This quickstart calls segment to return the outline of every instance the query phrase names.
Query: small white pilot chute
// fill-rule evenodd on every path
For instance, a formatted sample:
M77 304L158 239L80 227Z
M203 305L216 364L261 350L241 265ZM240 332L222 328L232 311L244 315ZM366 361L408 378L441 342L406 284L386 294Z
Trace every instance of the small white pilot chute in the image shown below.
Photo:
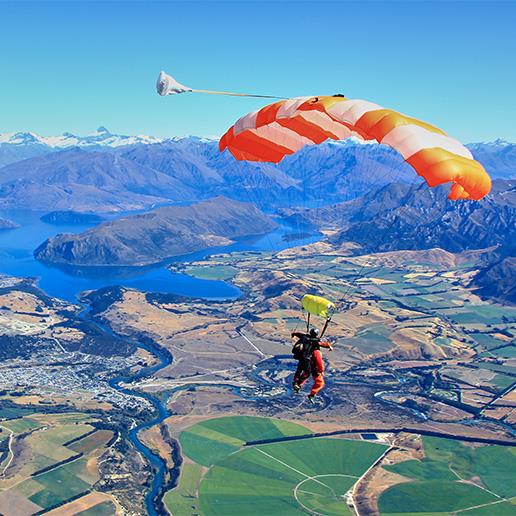
M156 84L156 88L159 95L163 96L195 91L190 88L181 84L177 81L171 76L163 71L161 71Z

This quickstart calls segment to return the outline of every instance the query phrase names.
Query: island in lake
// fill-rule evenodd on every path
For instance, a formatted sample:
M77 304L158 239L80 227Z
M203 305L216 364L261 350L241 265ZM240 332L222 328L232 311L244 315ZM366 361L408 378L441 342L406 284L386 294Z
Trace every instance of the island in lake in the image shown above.
M40 217L40 220L47 223L56 225L79 224L97 224L105 220L104 218L96 214L92 213L79 212L71 210L67 210L63 211L52 211Z
M212 199L188 206L172 206L162 207L140 215L133 215L106 222L79 234L61 234L49 239L35 250L35 258L47 263L83 266L141 266L159 263L169 258L217 246L227 245L235 238L266 233L278 226L270 217L264 214L253 205L221 197Z

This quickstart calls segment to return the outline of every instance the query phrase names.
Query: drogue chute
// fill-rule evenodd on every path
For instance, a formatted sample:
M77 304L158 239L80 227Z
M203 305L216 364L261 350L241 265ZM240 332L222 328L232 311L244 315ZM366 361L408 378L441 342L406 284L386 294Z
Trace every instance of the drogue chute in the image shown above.
M225 91L221 91L202 89L193 89L178 82L175 78L163 71L161 71L158 77L156 85L157 93L161 96L173 95L190 92L195 93L201 93L217 95L222 95L242 97L267 98L274 99L280 99L285 97L280 97L268 95L264 95L244 93L238 93Z

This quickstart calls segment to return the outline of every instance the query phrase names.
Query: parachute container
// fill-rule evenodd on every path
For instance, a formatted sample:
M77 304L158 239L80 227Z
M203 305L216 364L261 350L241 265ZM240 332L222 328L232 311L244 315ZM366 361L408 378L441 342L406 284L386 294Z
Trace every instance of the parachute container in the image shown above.
M480 163L473 159L471 152L458 141L448 136L444 131L427 123L365 100L354 100L340 96L301 97L284 100L268 105L241 118L224 134L219 143L220 151L228 149L237 160L278 163L286 156L297 152L306 145L320 144L328 139L342 140L351 136L388 145L400 153L408 164L432 187L446 183L451 183L449 198L453 200L462 199L480 200L490 192L491 179Z
M302 297L302 306L304 310L313 315L323 317L327 319L331 318L335 310L335 304L327 299L322 297L308 294Z

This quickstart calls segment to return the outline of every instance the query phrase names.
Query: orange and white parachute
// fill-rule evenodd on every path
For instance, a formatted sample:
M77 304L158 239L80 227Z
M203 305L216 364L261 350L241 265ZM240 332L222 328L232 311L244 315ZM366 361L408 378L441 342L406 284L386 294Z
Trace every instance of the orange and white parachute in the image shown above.
M479 200L488 194L491 188L491 179L480 163L473 159L471 152L462 144L434 126L365 100L355 100L338 96L301 97L284 100L268 105L241 118L224 134L219 143L220 151L228 149L236 159L243 160L278 163L286 156L296 152L306 145L318 144L328 139L340 140L353 136L366 140L375 140L379 143L388 145L398 151L403 157L427 183L431 187L450 182L452 186L449 196L451 200L464 199Z

